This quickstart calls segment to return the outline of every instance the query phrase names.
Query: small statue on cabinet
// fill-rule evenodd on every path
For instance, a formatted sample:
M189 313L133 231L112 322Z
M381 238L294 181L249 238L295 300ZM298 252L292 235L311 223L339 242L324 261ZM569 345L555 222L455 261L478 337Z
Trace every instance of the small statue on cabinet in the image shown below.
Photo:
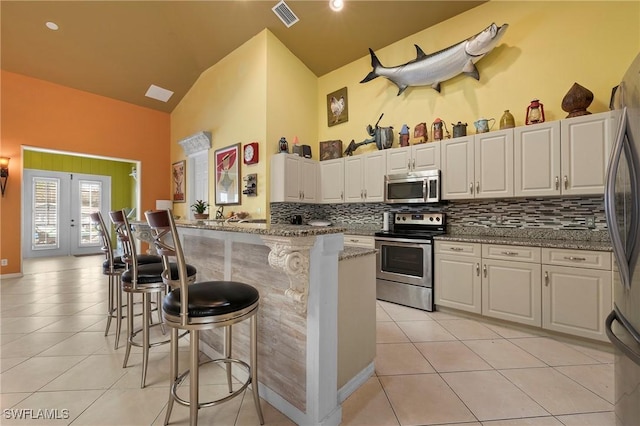
M426 123L424 122L416 125L414 129L414 139L415 139L414 143L417 144L427 142L428 138Z
M409 128L407 124L403 124L403 125L399 133L399 144L402 148L403 147L409 146Z
M279 141L279 153L287 153L289 152L288 147L288 143L285 137L281 137Z

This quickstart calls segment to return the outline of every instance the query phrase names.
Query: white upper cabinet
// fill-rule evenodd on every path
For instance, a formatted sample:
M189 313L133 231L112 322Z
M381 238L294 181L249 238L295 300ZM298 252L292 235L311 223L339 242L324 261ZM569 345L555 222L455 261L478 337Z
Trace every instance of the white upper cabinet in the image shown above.
M384 202L384 178L386 167L386 151L382 150L344 158L344 198L345 202Z
M407 147L394 148L387 150L386 174L398 174L416 171L422 171L427 170L440 169L441 165L441 142L432 142L414 145Z
M312 203L318 201L318 162L314 160L304 158L294 154L278 154L271 157L271 202L297 202Z
M560 121L555 121L514 128L514 195L519 197L524 196L547 196L560 195L561 191L560 184Z
M492 198L513 196L513 129L497 131L442 141L442 199Z
M561 120L561 165L562 175L560 184L564 195L576 195L599 194L604 193L606 173L613 137L614 119L611 112L606 112Z
M475 191L474 180L475 182L474 167L474 136L467 136L441 141L441 163L442 167L441 176L441 185L442 199L463 199L474 198Z
M320 179L321 183L320 196L320 201L323 203L340 203L344 202L344 158L339 158L320 162Z
M475 177L475 198L487 198L510 197L514 195L513 178L514 174L513 165L513 129L502 130L474 135L475 153L475 167L474 171Z

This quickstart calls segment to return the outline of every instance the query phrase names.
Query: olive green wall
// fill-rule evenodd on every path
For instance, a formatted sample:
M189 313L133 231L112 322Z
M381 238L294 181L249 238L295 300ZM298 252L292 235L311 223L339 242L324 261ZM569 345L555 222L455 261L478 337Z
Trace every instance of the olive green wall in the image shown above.
M111 203L110 210L118 210L124 208L131 208L136 206L135 193L135 182L129 175L134 164L125 162L116 161L36 151L24 150L23 167L26 169L35 169L51 171L100 175L111 177Z

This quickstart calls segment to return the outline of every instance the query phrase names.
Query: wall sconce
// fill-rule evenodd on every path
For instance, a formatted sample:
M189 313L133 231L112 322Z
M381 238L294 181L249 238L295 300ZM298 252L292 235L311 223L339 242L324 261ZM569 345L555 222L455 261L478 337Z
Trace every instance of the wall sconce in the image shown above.
M4 196L6 185L7 179L8 181L9 171L9 164L10 158L8 157L0 157L0 188L2 196Z

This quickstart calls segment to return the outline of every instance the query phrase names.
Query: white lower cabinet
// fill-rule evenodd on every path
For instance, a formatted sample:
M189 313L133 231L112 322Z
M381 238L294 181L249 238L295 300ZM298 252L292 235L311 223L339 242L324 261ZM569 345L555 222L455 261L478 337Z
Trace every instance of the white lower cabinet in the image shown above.
M496 318L597 340L607 341L604 328L606 317L612 308L612 272L611 253L593 251L527 247L444 241L435 241L434 290L434 304Z
M541 326L541 265L532 263L496 260L483 260L482 303L482 314L487 316L521 323L534 326Z
M466 243L456 243L435 241L434 296L435 304L452 308L480 314L482 310L481 286L482 282L480 273L481 253L480 244Z
M563 256L553 256L562 254L562 250L545 249L543 259L557 259L550 261L561 263L571 262L579 264L583 262L589 266L574 267L543 264L542 308L543 328L604 341L608 341L605 332L605 321L606 317L612 309L612 286L611 257L610 253L569 250L565 250Z

